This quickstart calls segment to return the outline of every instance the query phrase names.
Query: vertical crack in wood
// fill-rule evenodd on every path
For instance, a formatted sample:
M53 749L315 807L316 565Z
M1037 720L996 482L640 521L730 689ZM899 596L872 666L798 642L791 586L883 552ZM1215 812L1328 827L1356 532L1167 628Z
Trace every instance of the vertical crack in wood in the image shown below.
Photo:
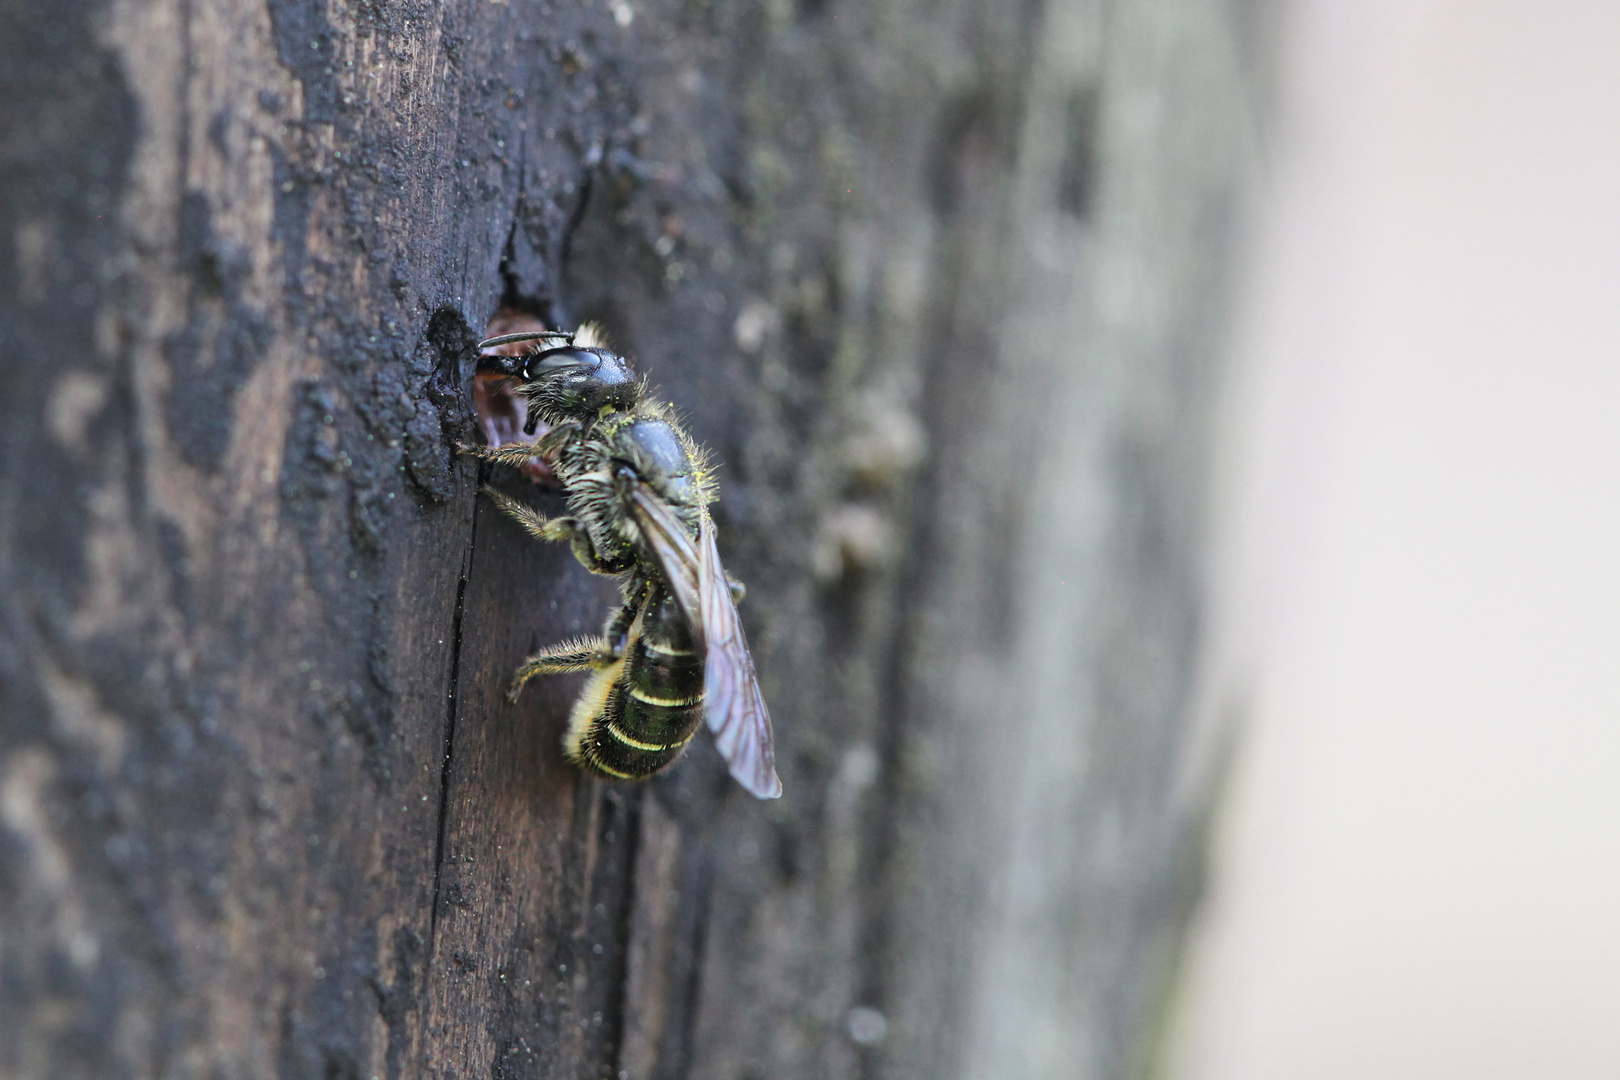
M441 875L449 822L448 805L450 786L450 774L460 696L459 677L461 662L465 596L475 557L478 515L475 507L468 538L467 551L458 585L453 617L447 715L440 774L439 818L433 868L433 903L430 915L426 956L433 957L440 910L443 902L441 894Z

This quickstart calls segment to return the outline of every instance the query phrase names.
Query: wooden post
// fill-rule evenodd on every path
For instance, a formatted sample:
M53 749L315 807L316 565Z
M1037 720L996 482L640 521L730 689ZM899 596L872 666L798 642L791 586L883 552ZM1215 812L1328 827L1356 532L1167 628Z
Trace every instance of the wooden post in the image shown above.
M1218 0L846 2L835 0L450 0L123 0L35 3L0 14L0 342L0 1077L519 1078L1122 1077L1141 1067L1190 894L1201 806L1175 797L1198 634L1200 545L1221 323L1225 240L1247 111L1241 58L1252 36ZM557 753L576 680L537 680L514 708L501 696L512 669L532 647L601 626L613 589L495 513L454 443L471 439L469 346L502 302L565 323L595 317L723 462L717 523L776 723L784 799L760 804L733 785L706 740L650 785L618 788L580 777Z

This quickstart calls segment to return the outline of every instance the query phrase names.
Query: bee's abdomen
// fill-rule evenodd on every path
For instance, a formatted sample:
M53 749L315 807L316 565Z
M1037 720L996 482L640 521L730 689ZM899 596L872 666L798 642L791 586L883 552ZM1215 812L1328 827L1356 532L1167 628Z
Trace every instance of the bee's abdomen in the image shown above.
M703 717L704 664L671 598L664 596L650 601L624 660L612 673L599 673L598 678L610 681L589 718L576 716L576 724L583 720L577 740L570 739L569 756L594 773L610 779L641 779L656 773L677 758L695 733ZM593 696L587 691L580 705Z

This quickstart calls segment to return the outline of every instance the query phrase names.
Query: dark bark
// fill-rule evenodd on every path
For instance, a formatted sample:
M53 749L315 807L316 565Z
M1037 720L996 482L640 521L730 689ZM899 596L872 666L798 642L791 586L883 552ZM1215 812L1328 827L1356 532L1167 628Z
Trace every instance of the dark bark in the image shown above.
M76 6L19 0L0 7L0 386L0 1073L8 1077L1115 1077L1140 1068L1194 881L1200 804L1178 793L1198 632L1200 546L1227 223L1241 154L1243 23L1218 0L884 3L636 3L106 0ZM600 627L614 591L477 499L479 469L452 449L471 438L469 344L502 302L563 322L599 318L723 463L717 520L775 719L785 799L758 804L734 786L706 741L646 787L585 780L557 752L575 680L536 680L516 708L501 699L510 672L532 647Z

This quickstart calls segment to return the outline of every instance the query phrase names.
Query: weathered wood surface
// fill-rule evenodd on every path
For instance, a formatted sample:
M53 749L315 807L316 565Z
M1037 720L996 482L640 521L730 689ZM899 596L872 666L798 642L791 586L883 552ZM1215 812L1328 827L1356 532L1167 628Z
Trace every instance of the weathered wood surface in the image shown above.
M1200 539L1228 220L1244 120L1241 9L1213 0L590 2L18 0L0 16L0 753L0 1077L51 1077L1116 1077L1140 1067L1189 895L1200 809L1174 793L1198 634ZM612 588L493 513L452 443L470 437L467 346L503 297L559 319L599 318L724 461L719 526L776 722L785 798L761 805L737 790L707 744L644 789L583 780L556 746L575 683L541 680L512 708L500 691L528 648L600 625Z

